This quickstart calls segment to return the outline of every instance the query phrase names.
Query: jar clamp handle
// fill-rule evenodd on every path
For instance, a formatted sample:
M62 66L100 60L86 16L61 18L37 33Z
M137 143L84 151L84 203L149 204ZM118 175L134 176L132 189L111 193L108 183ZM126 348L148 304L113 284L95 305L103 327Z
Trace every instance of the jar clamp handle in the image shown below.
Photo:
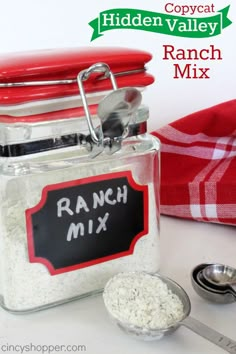
M80 72L77 77L77 80L84 109L87 122L91 138L94 144L98 145L102 145L103 139L102 131L97 128L95 130L92 120L88 106L87 100L83 84L83 81L85 81L89 78L92 73L104 73L104 78L110 78L112 85L114 90L117 90L117 85L116 80L108 65L104 63L97 63Z

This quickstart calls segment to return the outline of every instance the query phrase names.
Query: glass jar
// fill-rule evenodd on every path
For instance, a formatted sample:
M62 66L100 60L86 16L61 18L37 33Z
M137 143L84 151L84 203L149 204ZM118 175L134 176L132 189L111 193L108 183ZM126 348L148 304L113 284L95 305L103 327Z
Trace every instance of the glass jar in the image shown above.
M86 116L67 116L65 112L58 112L50 119L35 121L0 121L0 143L1 147L0 168L1 221L0 246L1 251L0 264L0 284L1 306L9 311L22 313L42 309L101 292L107 280L118 272L127 271L139 271L157 272L160 264L159 222L159 160L160 144L158 139L146 133L146 123L148 116L148 107L140 106L131 116L122 135L105 144L103 127L101 128L102 144L93 144ZM92 126L100 126L101 122L95 113L91 115Z

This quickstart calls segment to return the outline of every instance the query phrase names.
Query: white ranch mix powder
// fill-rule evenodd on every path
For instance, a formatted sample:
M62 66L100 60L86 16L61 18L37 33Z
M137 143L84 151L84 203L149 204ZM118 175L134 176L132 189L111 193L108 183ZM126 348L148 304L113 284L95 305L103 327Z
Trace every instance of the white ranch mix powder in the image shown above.
M118 320L127 324L148 329L164 329L168 327L182 319L184 314L183 309L183 304L177 295L173 293L161 279L155 276L143 273L133 272L135 273L121 273L111 279L106 286L103 295L105 306L111 315Z

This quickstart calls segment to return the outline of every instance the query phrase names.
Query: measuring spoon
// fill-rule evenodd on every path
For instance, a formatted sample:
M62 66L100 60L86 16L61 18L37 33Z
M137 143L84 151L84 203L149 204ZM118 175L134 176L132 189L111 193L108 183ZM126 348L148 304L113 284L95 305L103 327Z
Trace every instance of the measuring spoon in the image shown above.
M226 265L217 264L214 264L207 266L202 272L204 278L211 284L216 288L220 290L225 289L223 290L228 289L236 296L236 269Z
M216 293L222 295L222 296L230 294L234 299L235 302L236 300L236 293L235 293L228 287L218 287L214 284L210 283L204 276L203 274L203 270L197 274L197 279L199 283L200 284L207 290L213 293Z
M170 291L178 296L182 302L183 306L183 315L181 319L173 324L166 328L151 329L142 327L138 327L120 320L115 317L112 312L112 308L106 307L113 321L126 333L144 340L156 340L160 339L165 336L170 334L176 330L179 326L183 325L202 337L215 344L223 349L227 352L232 354L236 354L236 341L229 338L211 328L197 320L189 316L191 309L191 305L190 300L187 294L181 286L172 280L168 278L161 276L157 274L149 274L150 276L157 277L165 283ZM116 277L111 278L105 287L103 297L106 306L106 295L109 291L109 287L112 282L116 282ZM129 273L134 275L145 274L140 272L132 272L128 273L120 273L119 277L123 275L124 279Z
M232 296L234 295L228 290L216 290L206 284L206 282L202 275L202 271L205 267L209 265L210 264L202 263L204 264L197 265L192 271L191 275L191 279L192 285L197 294L202 297L208 301L217 303L222 304L227 304L232 303L236 301L236 296Z

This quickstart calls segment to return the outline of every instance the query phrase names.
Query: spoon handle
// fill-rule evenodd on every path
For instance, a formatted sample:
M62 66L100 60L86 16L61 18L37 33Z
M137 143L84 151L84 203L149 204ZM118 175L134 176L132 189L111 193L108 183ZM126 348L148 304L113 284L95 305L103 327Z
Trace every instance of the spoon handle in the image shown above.
M189 317L186 318L180 323L197 334L215 344L223 349L229 353L234 354L236 354L236 341L233 340L227 337L204 324L197 320L189 316Z

